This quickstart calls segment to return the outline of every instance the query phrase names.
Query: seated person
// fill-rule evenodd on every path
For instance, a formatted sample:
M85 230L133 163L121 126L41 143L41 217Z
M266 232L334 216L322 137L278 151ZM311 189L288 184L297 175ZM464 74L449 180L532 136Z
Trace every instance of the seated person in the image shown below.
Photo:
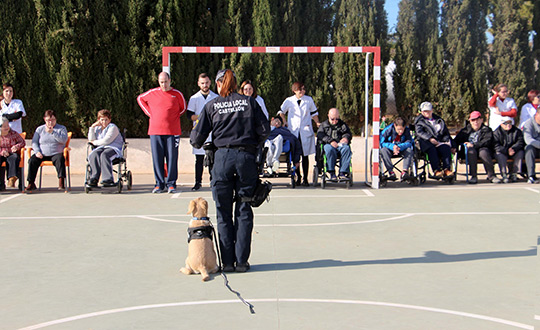
M493 138L495 154L495 158L497 159L502 177L503 183L513 182L517 182L517 173L520 172L522 161L524 157L524 149L525 145L522 132L520 129L513 125L514 121L512 117L502 117L500 126L493 132ZM513 164L512 169L508 168L508 158L513 158Z
M277 116L271 120L271 128L272 130L268 138L265 142L265 147L268 147L268 151L266 157L266 163L268 166L267 171L270 175L273 173L278 171L280 163L279 162L279 158L282 152L284 143L285 141L289 141L292 157L292 161L295 167L298 168L300 160L300 156L302 155L302 147L300 142L287 128L283 127L283 119L279 116Z
M7 118L3 117L1 121L2 123L0 130L0 166L4 161L6 164L8 183L8 187L15 187L15 184L18 178L18 171L20 159L19 151L25 146L25 140L16 132L10 128L9 121ZM5 181L5 175L3 167L0 171L0 191L6 190Z
M44 118L45 124L38 127L33 135L32 146L34 153L29 160L28 173L27 178L28 184L24 192L30 192L36 189L35 180L39 168L43 160L52 161L56 169L59 180L58 190L65 190L64 180L66 176L65 159L63 154L63 150L68 139L66 126L57 124L54 110L47 110L44 114Z
M348 180L349 169L352 152L351 153L350 143L352 139L352 134L347 124L340 119L338 108L331 108L328 113L328 119L320 125L317 134L317 139L323 143L327 161L327 170L331 177L330 180L337 180L338 178L335 174L335 166L338 155L341 155L341 160L339 178L341 180Z
M451 168L452 141L449 131L443 119L438 116L433 114L433 105L429 102L423 102L420 107L421 114L415 118L415 127L416 133L420 146L422 152L427 154L434 174L437 179L446 178L453 176Z
M523 127L524 140L526 144L525 149L525 159L527 168L528 180L527 182L532 184L539 182L535 174L535 158L540 158L540 110L537 110L536 114L531 118L526 121Z
M98 111L97 120L89 129L88 139L91 144L96 147L88 156L88 162L90 166L90 171L89 182L86 183L87 187L96 188L101 174L102 180L101 184L105 187L111 187L116 186L113 177L113 168L112 161L116 158L122 157L123 139L117 126L111 122L111 114L108 109Z
M394 122L385 128L380 135L380 151L382 160L386 169L387 169L390 180L396 180L396 176L393 170L392 157L399 155L403 157L403 170L401 180L408 180L410 177L408 172L413 158L414 151L413 150L413 140L411 136L409 127L407 127L404 119L398 116L394 121Z
M460 145L464 144L467 148L467 156L471 176L467 183L474 184L478 183L477 176L477 166L478 156L482 161L486 170L488 180L494 183L499 183L502 181L494 174L493 156L492 152L493 144L493 133L491 129L483 123L482 113L473 110L469 117L469 124L458 133L455 138L456 144Z

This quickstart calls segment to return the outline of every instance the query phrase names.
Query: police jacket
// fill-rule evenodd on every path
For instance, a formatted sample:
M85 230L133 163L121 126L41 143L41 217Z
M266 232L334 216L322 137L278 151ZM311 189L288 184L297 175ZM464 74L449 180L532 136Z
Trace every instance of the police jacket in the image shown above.
M211 131L212 133L212 139L215 146L219 148L230 147L246 147L246 150L251 150L255 151L258 146L263 144L270 132L270 125L259 105L254 98L234 93L226 97L218 96L207 103L200 115L198 124L193 129L190 136L190 142L193 147L197 148L201 148Z
M336 125L331 125L328 120L324 121L320 126L317 133L317 139L323 143L328 144L334 141L339 143L342 138L347 138L349 145L352 139L352 134L349 128L345 122L339 119Z
M493 132L493 136L494 148L496 152L504 154L508 154L508 149L511 148L516 152L524 149L525 145L523 134L523 132L519 129L516 126L512 125L511 129L507 131L500 126Z
M415 127L416 135L420 144L421 149L424 151L433 145L429 140L434 137L438 142L452 142L452 140L448 129L443 119L435 114L432 114L433 124L426 118L420 114L421 115L417 116L414 123Z
M464 142L469 142L473 143L475 149L483 148L487 148L492 149L493 145L493 132L489 127L484 124L483 123L479 130L479 135L476 142L469 141L469 137L474 131L470 123L468 123L466 127L459 131L454 140L456 144L460 145L466 143Z
M395 128L393 123L384 129L380 136L380 143L381 147L387 148L392 150L395 144L401 149L412 148L413 144L413 140L411 136L409 127L405 127L405 131L401 136L399 142L395 142L397 135Z

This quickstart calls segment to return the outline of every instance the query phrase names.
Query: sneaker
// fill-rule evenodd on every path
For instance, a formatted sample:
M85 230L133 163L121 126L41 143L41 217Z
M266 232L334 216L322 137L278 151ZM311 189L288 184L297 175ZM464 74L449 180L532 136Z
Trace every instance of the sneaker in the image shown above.
M477 184L478 182L478 180L476 176L471 176L471 177L467 182L470 184Z
M515 173L511 173L513 174L510 174L510 181L513 182L517 182L518 180L518 178L516 174Z
M8 185L6 186L13 188L16 186L16 183L18 179L16 176L15 176L8 178Z
M388 176L388 180L395 181L397 180L396 174L393 172L389 172Z
M173 187L168 187L167 191L169 194L173 194L176 193L176 189Z
M195 184L191 189L193 191L198 191L201 187L201 183L197 182Z
M496 184L501 183L501 179L499 179L499 178L495 176L491 178L488 178L489 181L491 181L491 183L495 183Z
M438 179L443 177L443 171L439 170L437 170L436 172L435 170L434 177Z
M97 188L98 186L98 180L94 179L91 179L87 184L86 182L86 187L93 188Z
M240 273L247 272L250 268L250 266L248 262L240 264L238 264L236 266L235 271Z
M159 186L155 186L152 191L153 194L161 193L162 191L162 190Z
M273 171L272 167L267 167L266 172L267 170L267 174L271 176L272 175L274 171Z
M338 179L340 181L347 181L348 179L347 173L343 173L343 172L339 174Z
M404 171L401 176L401 181L406 181L411 179L411 177L408 172Z
M503 175L503 177L502 182L505 183L505 184L510 182L510 180L507 175Z
M531 176L531 177L528 178L527 183L529 184L533 184L537 183L537 181L536 177Z
M336 177L335 173L329 173L330 175L330 179L328 180L333 181L337 181L337 177Z
M274 162L271 168L274 171L272 172L276 172L277 173L279 169L280 164L279 161L274 161Z
M235 270L235 269L234 265L223 265L222 270L224 272L234 272Z
M103 187L114 187L117 185L112 181L106 180L108 181L104 181L101 183Z
M64 178L59 178L58 189L59 190L65 190Z

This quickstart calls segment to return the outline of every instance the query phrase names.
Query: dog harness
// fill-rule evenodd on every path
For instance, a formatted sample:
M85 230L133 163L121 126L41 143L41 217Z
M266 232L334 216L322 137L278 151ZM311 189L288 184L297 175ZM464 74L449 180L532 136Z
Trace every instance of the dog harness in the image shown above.
M208 225L210 226L203 226L188 228L188 243L193 239L201 239L208 238L212 241L213 233L213 229L212 225ZM209 220L209 218L207 217L203 217L199 218L192 218L195 220Z

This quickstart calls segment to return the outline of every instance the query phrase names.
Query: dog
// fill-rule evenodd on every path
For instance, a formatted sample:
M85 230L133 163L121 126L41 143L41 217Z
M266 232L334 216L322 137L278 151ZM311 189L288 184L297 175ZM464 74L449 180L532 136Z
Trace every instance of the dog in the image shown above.
M188 230L190 234L190 239L188 239L188 255L185 262L186 266L179 270L186 275L195 274L202 274L202 281L206 281L210 279L209 273L216 273L219 269L216 261L217 259L212 240L212 226L207 217L208 211L208 202L204 199L200 197L190 201L188 213L193 215L193 219L189 221Z

